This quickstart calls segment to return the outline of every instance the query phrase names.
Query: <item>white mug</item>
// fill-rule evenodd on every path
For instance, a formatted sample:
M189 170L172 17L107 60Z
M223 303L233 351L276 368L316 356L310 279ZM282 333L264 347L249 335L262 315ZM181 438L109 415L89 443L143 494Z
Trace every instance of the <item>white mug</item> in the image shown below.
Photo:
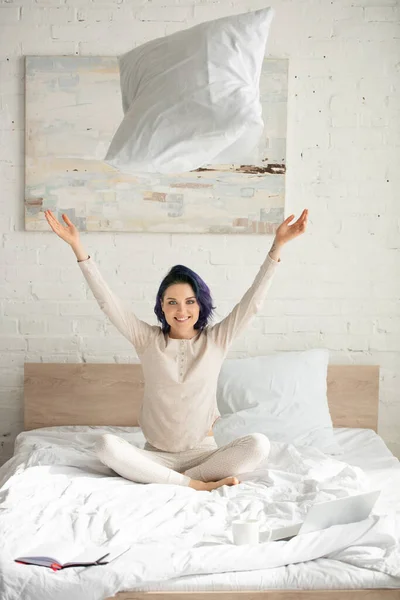
M259 524L258 520L254 519L248 519L246 520L236 520L232 522L233 541L236 545L253 544L259 544Z

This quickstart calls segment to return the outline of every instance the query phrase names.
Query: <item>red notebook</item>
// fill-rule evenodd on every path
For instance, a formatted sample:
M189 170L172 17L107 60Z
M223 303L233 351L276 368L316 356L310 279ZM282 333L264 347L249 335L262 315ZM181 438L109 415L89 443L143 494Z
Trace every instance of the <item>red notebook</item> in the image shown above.
M24 555L14 559L17 563L47 567L55 571L66 568L73 567L85 567L97 565L105 565L124 553L129 550L130 545L114 545L94 546L85 548L76 544L44 544L32 549Z

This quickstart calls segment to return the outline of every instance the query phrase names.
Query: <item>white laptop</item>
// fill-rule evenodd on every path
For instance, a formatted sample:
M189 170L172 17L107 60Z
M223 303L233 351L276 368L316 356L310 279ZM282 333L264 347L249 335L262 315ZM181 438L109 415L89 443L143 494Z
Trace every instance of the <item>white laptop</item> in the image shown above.
M300 534L313 532L325 529L334 525L345 524L362 521L368 517L380 494L380 490L369 492L345 497L325 502L317 503L311 506L303 521L289 526L273 529L268 541L288 540Z

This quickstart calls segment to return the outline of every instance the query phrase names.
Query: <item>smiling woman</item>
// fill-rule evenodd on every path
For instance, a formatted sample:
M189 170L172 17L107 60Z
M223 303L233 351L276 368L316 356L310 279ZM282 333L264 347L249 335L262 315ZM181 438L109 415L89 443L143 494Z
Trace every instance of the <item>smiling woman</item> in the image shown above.
M157 295L154 311L161 324L164 333L168 333L170 338L190 339L196 336L198 332L204 329L212 316L213 310L211 294L209 288L199 276L189 268L182 265L175 265L161 282Z
M238 474L254 470L269 455L270 445L268 438L260 433L249 434L218 448L210 429L219 416L216 398L216 387L222 364L231 345L262 306L279 263L281 247L301 234L306 230L308 212L306 208L299 219L291 225L294 215L289 216L277 229L273 244L252 284L229 314L221 322L210 325L209 320L214 308L209 288L195 272L180 264L172 268L160 285L154 310L162 326L153 326L138 318L111 290L102 276L95 262L82 247L77 227L63 213L64 227L49 210L45 212L46 219L55 233L72 247L82 271L101 309L116 327L134 346L141 361L145 381L143 397L138 421L147 440L144 449L136 448L123 439L111 434L102 435L96 446L96 454L101 461L121 476L139 483L162 483L188 486L198 490L211 490L226 485L238 485Z

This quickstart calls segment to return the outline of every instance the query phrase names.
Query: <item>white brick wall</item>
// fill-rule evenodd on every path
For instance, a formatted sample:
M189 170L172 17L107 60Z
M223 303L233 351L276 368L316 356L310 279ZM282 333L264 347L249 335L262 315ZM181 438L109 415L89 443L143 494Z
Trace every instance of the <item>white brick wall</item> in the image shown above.
M309 233L285 249L281 268L262 313L235 344L231 356L328 346L334 363L379 364L381 368L379 433L400 458L400 204L394 190L400 185L399 158L400 127L399 104L400 79L398 64L400 29L398 0L272 0L276 11L269 43L269 55L290 58L288 136L287 213L310 209ZM63 362L130 362L136 358L132 349L103 316L88 291L70 249L51 233L24 233L23 215L24 117L24 77L22 56L36 54L119 54L152 38L165 35L205 20L266 5L261 0L211 1L203 0L0 0L0 242L0 464L12 454L14 437L22 428L22 382L24 361ZM185 263L197 270L212 287L219 317L224 316L250 283L269 248L271 238L186 235L148 235L95 233L82 235L85 246L97 260L115 292L132 301L139 315L154 322L153 301L162 276L173 263Z

